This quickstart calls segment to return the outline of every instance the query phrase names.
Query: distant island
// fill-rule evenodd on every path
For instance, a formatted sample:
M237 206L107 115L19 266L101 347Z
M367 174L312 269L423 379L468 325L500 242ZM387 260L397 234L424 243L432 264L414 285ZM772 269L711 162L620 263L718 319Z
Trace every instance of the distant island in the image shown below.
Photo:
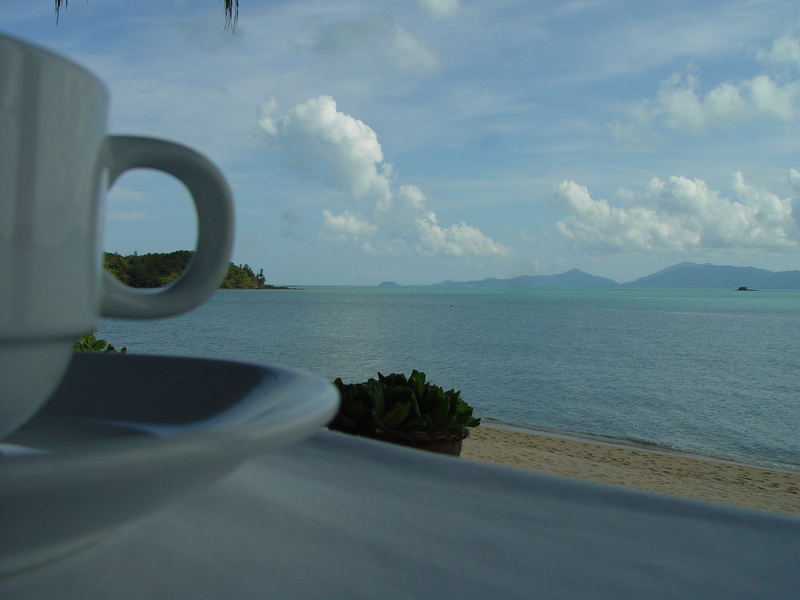
M704 263L682 262L631 282L621 284L625 287L648 288L728 289L738 290L739 288L758 289L800 289L800 270L776 272L752 267L742 267Z
M155 288L168 284L179 276L188 264L193 252L186 250L181 250L168 253L133 254L124 256L117 253L104 253L104 267L124 283L134 288ZM228 272L220 286L221 289L290 289L285 287L268 285L262 269L256 274L248 264L238 265L230 263Z
M581 288L665 288L746 290L763 289L778 289L791 290L800 289L800 270L774 272L753 267L720 266L708 263L702 264L687 262L682 262L654 273L626 283L619 283L611 279L600 277L575 269L552 275L523 275L507 279L489 278L471 281L444 281L430 285L436 286L467 287L558 287Z
M487 278L482 280L461 282L455 281L444 281L432 285L439 286L468 287L489 287L493 286L514 287L570 287L593 288L606 288L620 286L616 281L606 278L592 275L577 269L573 269L564 273L553 275L524 275L507 279Z
M399 284L393 281L384 281L380 283L379 282L378 287L401 287Z

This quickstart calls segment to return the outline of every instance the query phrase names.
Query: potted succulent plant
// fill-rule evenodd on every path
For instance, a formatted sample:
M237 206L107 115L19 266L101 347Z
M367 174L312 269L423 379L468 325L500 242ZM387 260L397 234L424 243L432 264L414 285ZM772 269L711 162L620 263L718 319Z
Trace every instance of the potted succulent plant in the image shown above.
M339 431L432 451L458 456L461 450L462 440L468 436L468 427L477 427L481 420L473 417L473 409L460 397L460 391L451 390L445 391L440 387L427 382L424 373L414 370L409 377L396 373L385 376L378 372L378 379L372 378L360 383L345 384L339 377L334 382L341 395L340 410L328 428Z
M74 351L79 352L110 352L114 353L118 352L123 353L127 353L127 347L122 347L119 351L105 340L96 338L92 331L84 334L75 340L73 346Z

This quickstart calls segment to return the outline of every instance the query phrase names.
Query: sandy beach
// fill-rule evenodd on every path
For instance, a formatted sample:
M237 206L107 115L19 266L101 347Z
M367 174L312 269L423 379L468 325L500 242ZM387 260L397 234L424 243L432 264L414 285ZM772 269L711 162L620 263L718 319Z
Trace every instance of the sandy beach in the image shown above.
M472 431L463 444L462 458L496 463L611 484L792 515L800 516L800 473L780 471L685 455L660 452L632 445L614 444L529 430L522 431L486 422Z

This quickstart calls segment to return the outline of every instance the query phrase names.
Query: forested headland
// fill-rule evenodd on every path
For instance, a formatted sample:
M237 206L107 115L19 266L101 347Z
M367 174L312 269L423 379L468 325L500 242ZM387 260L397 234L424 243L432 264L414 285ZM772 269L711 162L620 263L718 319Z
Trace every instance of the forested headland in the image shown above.
M187 266L192 255L192 251L180 250L175 252L165 253L134 254L125 256L115 253L104 253L104 266L122 282L135 288L155 288L169 283L178 277ZM262 268L256 273L248 264L238 265L230 263L228 272L220 287L224 289L287 289L268 285Z

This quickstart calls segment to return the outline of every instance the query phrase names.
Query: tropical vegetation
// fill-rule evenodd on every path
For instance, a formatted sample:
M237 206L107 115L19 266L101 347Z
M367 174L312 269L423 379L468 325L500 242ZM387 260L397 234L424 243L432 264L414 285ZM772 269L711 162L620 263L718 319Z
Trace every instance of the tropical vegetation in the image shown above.
M160 287L176 279L187 266L193 254L187 250L180 250L175 252L165 253L134 254L125 256L115 253L104 253L104 267L125 284L138 288L151 288ZM262 268L257 274L248 264L236 265L231 262L227 274L220 287L224 289L264 289L268 287Z
M126 353L128 348L124 347L118 350L104 339L99 339L94 336L93 332L89 332L84 334L74 341L74 351L79 352L115 352Z
M378 373L378 377L359 383L345 384L340 377L333 382L340 392L341 400L340 409L329 427L339 431L372 437L389 432L452 433L466 435L466 427L477 427L480 423L480 419L473 417L473 408L462 399L459 391L452 389L446 391L439 386L427 382L424 372L413 370L409 377L396 373L385 375Z

